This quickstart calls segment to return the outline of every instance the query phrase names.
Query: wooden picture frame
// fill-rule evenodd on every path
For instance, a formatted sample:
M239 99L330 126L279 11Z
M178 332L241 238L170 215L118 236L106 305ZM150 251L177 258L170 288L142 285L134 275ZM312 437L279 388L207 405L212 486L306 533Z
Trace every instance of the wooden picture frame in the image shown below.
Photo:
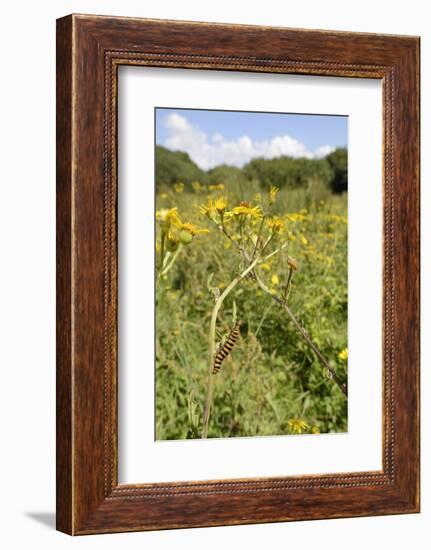
M57 20L57 529L69 534L83 534L390 514L419 512L419 38L415 37L216 24L76 15L71 15ZM117 470L117 245L116 237L117 67L121 65L297 74L380 79L383 84L384 169L383 361L383 471L198 482L118 485Z

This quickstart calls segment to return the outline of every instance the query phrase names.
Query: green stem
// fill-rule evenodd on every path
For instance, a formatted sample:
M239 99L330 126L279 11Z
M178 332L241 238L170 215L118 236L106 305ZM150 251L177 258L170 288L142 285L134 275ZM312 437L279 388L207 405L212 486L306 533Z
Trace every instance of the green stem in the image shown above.
M267 239L263 245L262 250L261 248L260 254L264 254L263 253L269 244L272 240L273 239L273 235L271 234ZM272 256L272 253L265 258L266 259L271 256Z
M286 303L289 294L290 286L292 277L293 269L291 268L290 267L287 281L283 295L283 299Z
M225 236L229 239L234 246L239 250L239 246L227 231L225 227L224 221L223 219L223 223L219 225L217 222L210 218L208 218L211 223Z
M244 271L232 280L218 299L213 309L211 318L209 335L210 355L210 360L208 372L207 387L207 393L204 412L202 438L207 438L210 414L213 392L213 363L216 347L216 325L218 313L223 302L228 295L235 287L257 264L259 257L257 257Z
M261 237L264 224L265 220L265 214L263 214L259 228L256 240L255 246L253 251L252 258L254 258L257 252Z
M178 255L182 247L181 248L181 244L179 244L177 249L173 255L172 258L166 267L164 267L164 268L160 274L160 276L163 276L167 274L167 273L171 268L175 262Z
M288 242L286 242L280 247L275 250L263 258L261 259L262 263L263 263L273 256L277 254L288 246Z
M160 273L163 269L164 262L165 248L165 243L166 235L165 231L162 231L161 240L161 248L160 263L160 267L159 265Z

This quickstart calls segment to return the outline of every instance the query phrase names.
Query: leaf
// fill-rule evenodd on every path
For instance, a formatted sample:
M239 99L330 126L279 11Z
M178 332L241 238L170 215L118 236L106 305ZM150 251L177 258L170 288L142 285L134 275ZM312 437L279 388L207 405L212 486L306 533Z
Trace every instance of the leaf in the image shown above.
M189 395L188 398L188 413L191 430L194 431L197 429L199 422L199 415L198 406L195 400L194 399L194 391L192 390Z

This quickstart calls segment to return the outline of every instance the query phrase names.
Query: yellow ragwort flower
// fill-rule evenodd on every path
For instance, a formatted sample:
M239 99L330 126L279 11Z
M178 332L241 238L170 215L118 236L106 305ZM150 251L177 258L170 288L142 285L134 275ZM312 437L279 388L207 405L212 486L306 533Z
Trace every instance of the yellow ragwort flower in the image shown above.
M184 183L179 182L174 184L174 189L176 193L182 193L184 190Z
M273 274L271 278L271 283L275 286L277 286L279 283L279 278L277 274Z
M308 425L305 421L298 419L293 419L287 422L290 430L292 434L301 434L308 430Z
M268 221L268 225L273 234L278 233L283 229L284 223L282 219L278 217L274 217Z
M271 186L269 192L269 204L271 205L275 202L277 195L278 191L279 191L278 187L274 186Z
M232 213L235 215L249 216L253 218L258 218L262 217L262 212L260 207L258 206L253 207L248 203L244 201L241 201L240 205L235 207L232 209Z
M310 430L311 433L314 434L320 434L320 431L317 425L313 425Z
M206 216L210 219L214 220L214 217L217 211L216 211L213 199L211 197L207 197L207 204L200 205L199 209L201 214Z
M225 197L219 197L213 201L213 206L218 213L220 214L224 213L227 207L227 198Z
M159 223L163 230L168 231L172 225L177 226L181 225L181 221L179 217L177 208L175 207L170 209L163 209L156 212L156 219Z
M338 357L341 361L345 361L345 363L348 359L348 348L345 348L339 352Z

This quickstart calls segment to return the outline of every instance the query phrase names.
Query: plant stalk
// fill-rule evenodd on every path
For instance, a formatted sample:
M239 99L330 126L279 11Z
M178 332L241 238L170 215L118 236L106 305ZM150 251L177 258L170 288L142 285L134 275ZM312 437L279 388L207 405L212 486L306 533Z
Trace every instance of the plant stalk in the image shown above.
M174 253L172 257L167 266L164 267L160 274L160 276L165 276L174 264L181 249L181 244L179 244L177 249Z
M313 342L307 332L302 326L293 313L285 300L282 299L278 296L272 293L259 277L256 272L253 272L254 277L261 289L272 297L277 303L283 307L292 321L298 331L304 340L313 351L327 370L334 381L347 398L348 393L346 384L341 381L334 370L323 355L318 348Z
M259 257L258 255L241 274L234 278L217 300L212 312L209 335L210 355L210 362L208 371L207 392L204 411L203 424L202 438L207 438L210 414L213 392L213 363L216 347L215 335L216 331L216 325L218 313L223 302L228 295L243 278L254 269L258 262Z

